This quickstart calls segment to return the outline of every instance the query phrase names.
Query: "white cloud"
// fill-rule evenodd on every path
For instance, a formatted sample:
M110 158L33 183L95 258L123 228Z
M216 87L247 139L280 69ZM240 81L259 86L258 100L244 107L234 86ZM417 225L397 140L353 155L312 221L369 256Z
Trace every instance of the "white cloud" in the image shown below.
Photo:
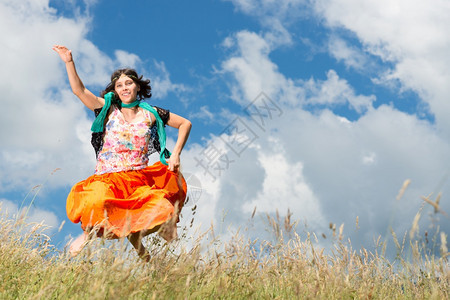
M165 66L164 62L159 62L155 61L154 64L156 72L153 70L151 71L152 75L152 93L154 98L159 99L166 97L170 92L180 93L189 89L185 85L181 84L172 83L170 78L170 74Z
M103 53L90 41L86 40L84 36L81 36L79 40L66 43L67 47L72 48L75 63L77 67L77 70L81 78L86 84L104 87L106 83L110 81L110 75L112 72L114 67L121 66L121 62L120 59L124 56L122 52L117 53L119 61L114 61ZM64 67L61 71L65 71Z
M302 90L296 88L295 83L291 80L284 77L278 71L278 66L268 59L268 55L272 49L268 42L262 37L256 33L245 31L240 31L233 37L233 41L228 41L227 45L236 45L236 53L231 57L222 63L222 71L228 73L232 73L236 81L241 84L231 86L232 98L236 101L242 104L247 103L257 97L262 90L270 97L277 94L283 93L286 97L280 97L280 101L287 101L297 103L303 99Z
M201 119L207 122L210 122L216 119L216 116L211 112L207 106L201 106L198 112L194 112L189 114L189 117L192 119Z
M270 60L269 55L272 49L262 36L248 31L241 31L235 35L232 42L228 36L228 45L234 45L237 49L233 56L226 60L222 64L222 72L233 74L236 84L231 87L232 94L232 98L243 105L253 100L261 91L274 98L281 103L297 106L298 105L310 104L314 105L321 104L330 105L343 104L347 104L357 112L361 113L372 107L372 102L375 101L375 96L356 95L345 79L340 78L334 70L329 70L327 74L327 79L323 81L311 79L305 82L301 80L294 80L286 77L278 71L278 66Z
M301 8L308 2L304 0L285 0L281 1L271 0L225 0L233 3L237 9L248 15L253 16L260 18L263 22L267 19L272 20L277 20L281 22L290 22L297 18L301 12Z
M363 164L367 165L371 165L375 163L376 161L376 153L372 152L365 154L363 154L362 159Z
M136 67L140 62L141 64L141 59L137 55L121 50L116 50L115 53L116 58L119 65L123 67L127 67L136 68Z
M360 114L371 108L373 103L377 98L373 95L369 96L359 95L355 95L355 93L346 80L340 78L334 70L330 70L327 74L327 79L324 81L318 81L310 80L306 82L305 87L308 92L308 98L305 102L312 104L326 104L331 105L348 103L350 107Z
M302 0L285 0L281 1L267 0L225 0L233 3L235 5L236 9L252 17L256 17L262 26L268 31L264 33L264 38L267 43L278 46L283 45L292 45L293 39L291 34L288 29L289 25L297 21L301 16L305 15L305 7L309 6L308 1Z
M362 50L354 46L349 45L345 40L340 38L336 36L332 36L329 41L328 45L328 49L329 53L339 61L343 61L346 66L353 68L359 71L363 70L368 67L369 62L367 58L364 54Z
M436 0L431 3L418 0L402 0L392 1L388 0L376 1L342 0L316 0L315 5L316 11L322 16L331 28L344 28L354 33L368 54L377 56L383 60L392 63L394 66L384 74L379 74L379 79L388 83L393 80L399 80L405 89L410 89L419 93L423 101L429 103L431 111L436 117L436 124L446 135L450 137L450 122L447 116L450 112L450 103L447 99L450 89L450 75L448 71L450 67L450 58L448 54L450 47L450 36L447 31L450 26L450 2L443 0Z
M58 217L52 212L38 208L32 207L21 207L19 208L17 204L9 200L0 198L0 217L11 219L19 220L23 218L27 224L36 224L34 223L42 224L47 229L54 232L59 225Z
M256 206L258 212L269 213L275 214L276 212L285 213L289 210L295 214L297 218L305 220L306 219L317 228L323 225L326 220L324 220L321 212L320 203L308 184L305 180L303 173L303 163L300 161L293 163L289 162L285 157L285 153L280 146L279 153L267 153L267 144L263 151L258 152L258 160L262 168L265 175L262 185L262 189L249 201L243 204L244 212L250 215ZM276 145L281 145L280 141L274 138L270 138L266 141Z

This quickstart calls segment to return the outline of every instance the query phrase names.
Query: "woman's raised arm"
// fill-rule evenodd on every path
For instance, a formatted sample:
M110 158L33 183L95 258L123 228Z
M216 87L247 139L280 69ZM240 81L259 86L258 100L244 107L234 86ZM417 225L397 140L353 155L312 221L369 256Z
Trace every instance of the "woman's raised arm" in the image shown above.
M64 46L59 45L55 45L51 48L57 52L62 60L66 64L66 69L69 81L72 91L84 104L87 107L91 110L102 107L104 104L104 99L96 96L86 88L77 74L71 51Z

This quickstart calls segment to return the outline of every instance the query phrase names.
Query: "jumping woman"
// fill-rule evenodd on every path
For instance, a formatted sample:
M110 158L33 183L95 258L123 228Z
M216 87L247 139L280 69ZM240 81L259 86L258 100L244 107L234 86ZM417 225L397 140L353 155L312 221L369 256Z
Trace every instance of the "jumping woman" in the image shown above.
M57 52L64 63L72 91L88 109L94 111L96 117L91 129L92 133L91 142L95 150L97 159L95 173L86 179L74 185L67 198L66 208L68 217L74 223L80 222L83 233L71 243L69 251L72 256L78 254L91 236L101 236L110 239L127 237L141 258L147 261L151 258L148 251L142 244L142 237L157 232L168 242L177 237L177 227L178 217L186 196L186 183L180 171L180 155L189 135L191 125L190 121L167 110L150 105L142 100L151 97L150 81L132 69L120 69L113 72L109 83L98 97L85 87L77 73L71 51L64 46L56 45L51 48ZM178 138L171 154L166 147L165 124L178 129ZM160 161L148 166L150 154L160 152Z

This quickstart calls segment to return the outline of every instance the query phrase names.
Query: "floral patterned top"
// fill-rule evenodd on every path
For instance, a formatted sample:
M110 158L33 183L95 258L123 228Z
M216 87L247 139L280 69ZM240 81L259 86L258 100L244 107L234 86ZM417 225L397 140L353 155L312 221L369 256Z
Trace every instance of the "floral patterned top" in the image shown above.
M155 151L153 144L149 142L152 138L150 111L143 110L145 117L143 121L132 123L126 121L118 108L114 107L108 118L105 128L102 147L98 154L95 174L100 175L100 174L133 170L139 170L147 167L149 161L148 156Z

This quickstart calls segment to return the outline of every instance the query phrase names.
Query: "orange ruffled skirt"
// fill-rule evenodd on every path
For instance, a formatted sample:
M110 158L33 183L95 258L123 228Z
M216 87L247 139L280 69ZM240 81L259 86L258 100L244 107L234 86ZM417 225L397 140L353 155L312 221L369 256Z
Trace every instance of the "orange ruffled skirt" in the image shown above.
M160 162L145 168L145 169L93 175L75 185L68 196L66 207L68 218L75 223L81 222L81 226L84 231L89 232L94 229L98 236L104 236L108 238L120 238L136 232L150 233L163 224L173 228L164 228L170 232L170 238L161 234L167 241L176 236L176 224L178 220L178 214L182 207L186 196L187 186L182 174L169 171L167 167Z

